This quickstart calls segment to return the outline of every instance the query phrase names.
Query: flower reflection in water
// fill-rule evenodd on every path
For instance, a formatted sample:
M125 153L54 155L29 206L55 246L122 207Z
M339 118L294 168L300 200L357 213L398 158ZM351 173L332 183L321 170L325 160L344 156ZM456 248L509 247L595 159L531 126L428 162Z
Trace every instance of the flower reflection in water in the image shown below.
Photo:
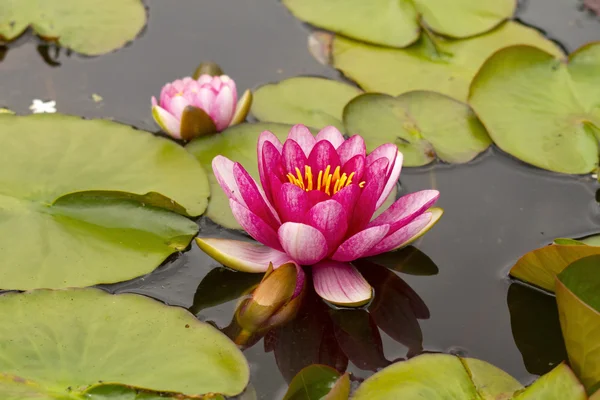
M257 323L251 333L252 324L245 323L239 317L242 308L248 309L247 304L259 290L259 279L253 274L232 271L220 268L211 271L200 284L191 311L196 314L207 308L241 297L238 307L229 325L221 329L243 349L254 346L264 337L265 352L273 352L278 368L288 383L303 368L312 364L324 364L344 372L350 362L362 370L376 371L397 360L389 360L384 353L380 330L397 342L407 347L407 356L414 356L422 351L422 334L418 320L429 318L429 310L417 293L396 273L386 267L392 267L398 271L409 271L414 274L437 274L437 268L429 258L414 247L409 247L400 251L388 254L385 258L357 260L356 266L374 289L375 295L371 303L363 308L341 308L328 305L316 293L310 283L311 276L308 270L305 276L304 293L298 309L285 320L279 318L272 326L264 326L265 317L263 312L256 316ZM277 305L273 309L274 314L281 308Z

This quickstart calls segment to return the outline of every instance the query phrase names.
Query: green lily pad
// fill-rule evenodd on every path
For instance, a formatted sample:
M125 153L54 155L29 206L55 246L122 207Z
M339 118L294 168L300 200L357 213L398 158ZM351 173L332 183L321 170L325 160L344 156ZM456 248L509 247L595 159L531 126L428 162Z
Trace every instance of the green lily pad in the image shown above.
M251 112L258 120L263 121L291 124L301 123L308 126L321 127L332 125L343 132L342 113L345 105L353 98L363 92L359 89L339 81L312 77L294 77L275 84L269 84L262 86L255 91Z
M235 229L241 229L230 210L229 202L225 194L219 185L212 171L212 161L215 156L222 155L241 164L256 181L260 182L258 171L257 156L257 149L258 137L263 131L268 130L275 134L282 141L286 140L291 125L271 123L245 123L229 128L217 135L211 135L198 138L189 143L186 148L202 165L207 172L211 190L211 195L206 214L211 220L225 227Z
M451 163L466 163L488 148L492 143L486 131L469 106L439 93L424 91L413 91L394 97L388 95L368 93L356 97L346 105L343 117L347 132L360 134L365 140L368 152L385 143L395 143L404 156L404 166L421 166L432 162L437 155L441 160Z
M596 43L580 48L566 60L536 48L525 46L511 47L498 52L485 63L473 81L469 101L481 119L495 143L504 151L523 161L541 168L561 173L580 174L592 172L598 165L598 136L600 132L600 94L595 89L600 82L597 71L600 66L600 44Z
M423 22L440 34L452 37L468 37L488 31L504 20L512 16L516 6L516 0L483 0L475 2L467 0L449 2L442 0L371 0L367 2L360 0L283 0L284 5L298 18L313 25L337 32L346 36L371 43L394 47L405 47L418 39Z
M137 36L146 23L146 11L141 0L3 0L0 4L0 39L12 40L18 37L30 26L36 34L46 39L57 40L60 45L86 55L100 55L122 47Z
M556 280L556 295L561 325L571 367L589 391L600 384L600 256L596 255L581 259L571 264L559 274Z
M325 365L313 364L303 369L293 378L285 395L283 400L318 400L325 399L327 395L334 387L340 377L340 373L334 369Z
M365 91L386 93L394 96L414 90L431 90L447 95L466 103L470 83L480 67L488 57L501 48L513 45L522 44L537 46L558 56L563 54L556 44L547 39L536 30L510 21L486 34L463 40L451 40L423 35L419 41L406 49L393 49L374 46L339 36L334 39L332 54L334 66L342 71L346 76L359 84ZM439 8L445 10L446 6Z
M560 273L570 264L580 259L588 256L600 254L600 247L576 244L567 245L557 244L554 244L531 251L520 258L510 271L510 275L520 280L534 285L551 292L554 292L556 275Z
M562 363L549 373L541 377L525 390L518 394L512 399L516 400L587 400L585 390L571 370L566 364Z
M226 336L210 325L199 321L184 309L166 306L146 297L132 294L112 295L97 289L74 289L70 290L39 290L23 293L10 293L0 296L0 349L0 398L52 400L87 400L86 390L98 384L116 384L161 392L182 393L186 396L197 396L209 393L236 395L243 391L249 380L249 368L244 356Z
M193 215L202 213L207 203L208 187L206 176L200 165L183 149L175 143L117 123L101 120L85 120L72 116L39 114L23 117L0 115L0 139L5 153L0 159L0 230L3 240L0 250L0 287L7 289L57 288L123 281L151 272L170 254L185 249L197 231L196 223L171 211Z
M504 399L507 391L520 388L518 382L502 371L482 361L461 358L445 354L423 354L405 361L395 363L365 380L359 387L354 395L353 400L390 399L399 399L455 400L463 399L492 400Z

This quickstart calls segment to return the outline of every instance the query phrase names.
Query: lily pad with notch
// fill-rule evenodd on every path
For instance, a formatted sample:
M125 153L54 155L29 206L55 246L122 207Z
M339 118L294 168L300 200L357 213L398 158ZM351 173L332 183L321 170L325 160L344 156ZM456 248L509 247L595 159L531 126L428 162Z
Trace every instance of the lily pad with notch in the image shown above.
M372 0L368 1L358 0L283 0L283 4L298 18L313 25L327 29L358 40L380 45L394 47L405 47L418 39L424 24L438 33L451 37L462 38L480 34L493 28L512 15L516 6L516 0L480 0L475 2L470 0L457 0L450 2L443 0Z
M528 46L517 46L503 49L488 59L472 82L469 101L485 126L495 143L504 151L525 162L546 170L569 174L583 174L593 172L598 166L598 138L600 134L600 93L596 89L600 83L600 76L597 72L600 67L600 43L591 43L580 48L567 58L561 57L557 58L555 53Z
M358 96L345 106L343 118L348 133L359 133L365 140L368 152L385 143L395 143L404 156L404 166L421 166L432 162L437 156L443 161L451 163L466 163L488 148L492 143L485 129L468 105L441 94L427 91L413 91L394 97L388 95L369 93Z
M0 159L0 230L3 234L3 245L0 249L0 286L4 289L18 289L78 287L127 280L151 272L170 254L185 249L198 229L197 225L183 215L199 215L205 210L208 194L208 181L199 163L177 144L121 124L103 120L84 120L73 116L40 114L23 117L0 114L0 133L4 154Z
M483 35L461 40L450 40L433 35L422 35L419 41L404 49L394 49L374 46L339 36L335 37L332 48L333 65L361 87L364 91L386 93L394 96L416 90L427 90L439 92L463 102L467 101L469 85L484 61L496 51L505 47L520 44L536 46L557 56L563 56L559 47L536 30L512 21L508 21L496 29Z
M249 381L249 367L243 355L227 337L210 325L199 321L184 309L166 306L147 297L131 294L112 295L97 289L72 289L68 290L39 290L22 293L8 293L0 296L0 343L11 343L3 347L0 362L0 398L5 399L71 400L123 398L109 395L128 393L126 389L118 390L118 385L149 391L179 394L184 399L211 393L235 395L243 391Z
M146 10L142 0L4 0L0 4L0 39L13 40L22 34L30 26L37 35L45 39L56 40L61 45L86 55L99 55L118 49L134 39L146 24Z

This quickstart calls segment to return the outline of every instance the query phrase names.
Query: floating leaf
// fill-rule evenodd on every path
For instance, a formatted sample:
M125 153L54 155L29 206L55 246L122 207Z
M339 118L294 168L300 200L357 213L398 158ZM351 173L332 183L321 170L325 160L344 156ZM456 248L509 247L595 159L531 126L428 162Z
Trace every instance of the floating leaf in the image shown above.
M302 369L294 378L291 382L283 400L322 400L332 389L340 376L339 372L329 366L315 364Z
M263 121L292 124L300 123L318 128L331 125L343 131L342 114L345 105L353 98L363 92L359 89L339 81L312 77L294 77L275 84L268 84L260 87L254 93L254 99L251 112L258 120Z
M199 163L177 144L114 122L102 120L85 120L70 116L41 114L23 117L0 115L0 140L4 148L0 163L0 232L4 242L1 248L0 285L3 289L57 288L123 281L151 272L170 254L185 249L197 231L196 223L170 211L195 215L202 213L206 206L208 193L207 179Z
M468 0L448 2L444 0L370 0L366 2L362 0L283 0L284 5L298 18L309 23L362 41L394 47L404 47L417 40L421 31L421 23L423 22L437 32L452 37L469 37L489 30L512 15L516 6L516 0L483 0L475 2Z
M441 160L452 163L466 163L490 146L491 141L484 128L468 105L435 92L413 91L394 98L388 95L368 93L358 96L348 103L344 110L344 123L348 132L360 134L365 140L368 152L385 143L395 143L404 156L404 166L419 166L427 164L435 159L436 154Z
M536 48L525 46L511 47L498 52L485 63L473 81L469 101L481 119L495 143L503 150L521 160L541 168L557 172L575 174L589 173L598 166L598 135L600 135L600 93L595 89L600 83L600 78L597 72L600 67L600 43L593 43L581 48L569 56L568 60L556 58L555 55Z
M479 394L483 400L497 400L510 399L513 393L524 387L514 378L507 373L488 363L474 358L461 358L463 365L467 370L471 379L476 387Z
M584 388L567 365L562 363L547 374L541 377L529 387L522 392L513 397L514 400L588 400Z
M231 212L228 200L212 172L212 159L219 154L241 164L256 181L260 183L257 162L257 145L259 134L266 130L273 132L280 140L285 140L290 129L290 125L270 123L246 123L229 128L217 135L212 135L199 138L189 143L186 148L191 154L197 158L208 173L208 178L211 188L211 195L206 215L215 222L228 228L241 229Z
M555 276L564 270L571 263L585 257L600 254L600 247L593 246L552 244L532 251L522 256L510 270L510 275L525 282L535 285L553 293L555 285Z
M556 301L554 297L539 291L518 283L512 283L509 288L507 296L507 302L510 315L512 333L515 343L521 354L526 368L531 374L542 375L548 372L562 361L567 360L567 355L561 330Z
M350 394L351 386L350 377L349 373L346 373L338 379L333 387L323 400L348 400Z
M571 264L559 274L556 280L556 298L558 306L561 325L571 366L576 374L589 390L600 384L600 254L581 259Z
M22 293L10 293L0 296L0 341L3 345L0 361L0 397L4 400L16 393L23 395L34 387L40 395L14 398L19 399L27 398L44 400L65 399L85 399L84 392L90 385L101 383L119 384L156 391L182 393L188 396L196 396L212 392L235 395L243 391L249 379L249 368L241 352L221 333L210 325L199 321L191 314L180 308L166 306L146 297L132 294L112 295L97 289L44 290Z
M556 45L534 29L509 21L493 31L486 34L463 40L448 40L441 38L434 38L435 42L424 36L415 44L405 49L392 49L374 46L337 36L333 44L333 65L342 71L346 76L355 81L366 91L386 93L394 96L414 90L429 90L439 92L466 103L470 83L479 68L488 57L501 48L518 44L537 46L559 56L563 54ZM448 6L442 6L440 10L446 10ZM400 25L397 21L393 23Z
M87 55L97 55L109 52L119 48L135 38L144 26L146 21L146 11L141 0L3 0L0 4L0 37L10 41L21 35L30 25L35 33L44 38L58 41L61 45Z

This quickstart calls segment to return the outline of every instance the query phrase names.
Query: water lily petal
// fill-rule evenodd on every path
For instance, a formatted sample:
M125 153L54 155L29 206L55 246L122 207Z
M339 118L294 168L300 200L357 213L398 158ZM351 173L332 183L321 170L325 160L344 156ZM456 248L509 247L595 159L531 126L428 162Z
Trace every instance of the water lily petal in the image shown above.
M345 140L343 136L338 129L333 126L328 126L319 131L316 137L317 143L324 140L330 142L336 150Z
M225 266L239 271L257 273L266 271L271 263L276 266L279 266L292 261L291 257L284 253L258 243L249 242L225 239L205 238L196 238L195 240L200 249L217 261Z
M435 203L439 197L439 192L436 190L424 190L417 192L408 194L403 196L390 206L386 211L370 222L368 226L373 226L385 224L390 224L390 229L388 235L394 232L403 226L410 222L423 213Z
M316 142L315 138L310 131L306 126L301 124L298 124L293 126L289 132L288 136L288 140L294 140L300 146L303 151L305 155L307 158Z
M381 158L370 165L365 172L365 176L366 184L362 190L358 199L355 204L354 212L352 214L349 230L350 235L356 233L365 228L371 219L373 214L377 208L376 205L385 184L385 172L387 168L387 159Z
M233 170L235 163L224 156L219 155L213 158L212 165L213 171L217 181L229 199L234 199L246 207L246 203L240 194L240 190L234 175Z
M239 189L240 194L248 208L271 226L275 231L280 226L280 222L276 212L271 205L262 191L258 186L255 181L245 169L239 163L235 163L233 167L233 174Z
M215 123L218 131L222 131L228 127L235 111L235 103L233 94L228 86L224 86L218 94L210 110L209 114Z
M422 230L428 225L432 218L432 212L425 212L417 217L411 222L396 231L382 240L369 250L363 257L372 256L386 252L403 246L415 236L421 233Z
M366 157L367 165L368 166L377 160L381 158L386 158L388 161L388 165L391 166L397 155L398 149L396 145L391 143L387 143L379 146L375 149Z
M335 251L345 235L348 225L348 218L342 205L334 200L328 200L317 204L310 209L306 215L304 223L314 227L321 231L326 239L328 247L328 254L331 254Z
M277 250L282 250L276 231L271 227L262 219L243 205L233 199L230 199L230 206L233 214L237 221L251 237L267 246L268 246Z
M279 150L276 145L269 141L265 141L262 145L262 152L259 153L258 158L259 173L262 186L264 189L267 196L272 203L274 201L273 190L271 183L271 178L276 177L278 182L285 180L285 173L283 168L281 152L282 146L279 142Z
M323 234L317 229L311 226L305 224L292 222L287 222L282 224L278 231L279 240L285 252L301 265L311 265L323 259L327 254L327 242Z
M317 174L321 171L325 171L328 166L330 167L330 172L333 173L337 167L341 166L339 157L332 143L328 141L318 141L308 157L308 164L311 168L316 182Z
M347 263L326 260L312 266L314 288L318 295L324 299L334 304L344 306L358 306L366 304L372 298L372 290L369 284L353 266Z
M366 158L362 155L358 154L353 157L344 164L342 168L342 172L349 176L353 173L352 181L356 183L360 183L362 178L365 171L366 162Z
M353 135L353 136L340 145L341 146L337 149L340 159L341 163L344 164L353 157L357 155L366 156L366 148L364 140L361 136L357 135Z
M351 220L356 203L360 196L361 190L357 182L347 186L332 196L331 198L341 204L346 213L349 222Z
M376 208L378 208L383 204L398 182L402 167L403 159L403 154L397 151L395 160L392 165L391 163L388 168L388 172L387 181L381 194L376 204Z
M152 114L154 119L163 131L176 138L180 138L180 121L176 117L172 115L163 108L159 106L154 106L152 109Z
M197 100L199 102L198 107L204 109L210 116L210 111L213 104L216 98L217 94L210 88L203 87L198 91Z
M180 120L181 120L184 109L191 103L187 99L182 96L174 96L170 101L167 109L171 112L170 113Z
M290 183L284 183L277 191L273 193L275 205L277 209L282 222L302 222L307 211L310 207L307 192L295 185Z
M319 203L323 201L325 201L331 198L331 197L324 192L319 190L313 190L308 192L307 193L306 191L309 204L309 208L310 208Z
M289 172L296 175L296 168L299 169L301 174L304 175L305 165L307 165L307 158L299 144L295 140L287 139L283 146L282 154L283 158L283 162L286 173Z
M336 261L347 262L363 257L367 254L370 254L370 250L380 242L386 235L389 229L389 225L379 225L379 226L368 228L353 235L341 244L331 258Z

